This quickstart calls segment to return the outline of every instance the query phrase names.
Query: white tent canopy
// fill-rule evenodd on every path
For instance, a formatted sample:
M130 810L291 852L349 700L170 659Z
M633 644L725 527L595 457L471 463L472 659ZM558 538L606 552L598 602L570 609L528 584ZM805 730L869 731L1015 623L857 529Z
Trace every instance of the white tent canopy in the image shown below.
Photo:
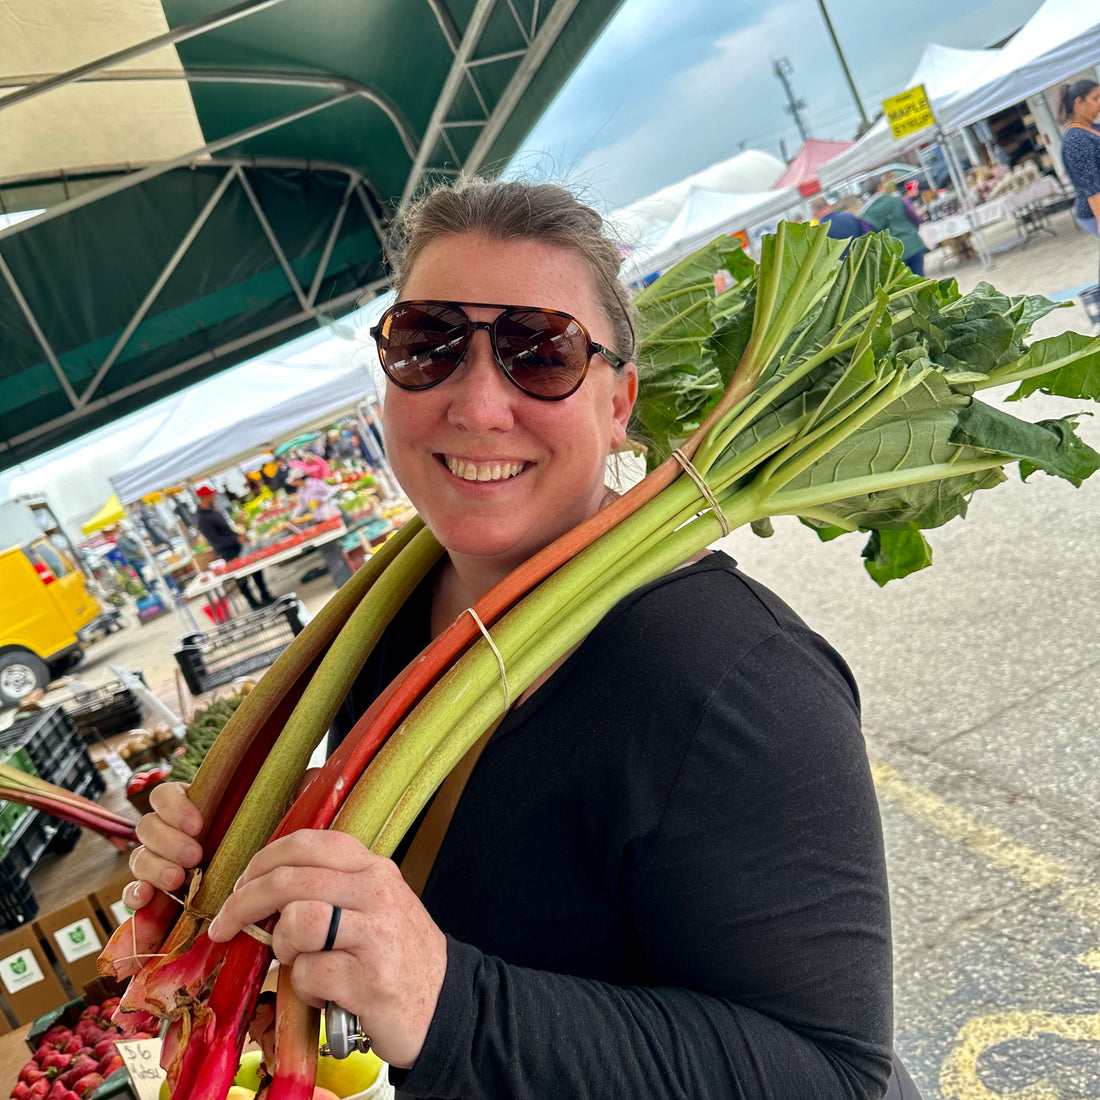
M799 206L802 200L796 188L741 194L736 194L691 188L677 216L658 243L650 249L632 254L623 264L623 277L630 282L667 269L718 236L749 228L775 219Z
M941 113L950 98L971 85L972 81L997 57L999 50L958 49L931 43L926 46L917 66L904 87L898 87L897 92L923 84L937 119L942 122ZM900 141L893 139L887 119L883 117L855 144L819 167L817 175L822 186L828 188L895 158L918 142L919 134Z
M608 215L607 220L620 242L641 252L655 247L680 212L692 191L698 189L729 194L763 193L773 186L785 170L785 164L773 155L757 150L747 150L710 166Z
M1003 110L1081 71L1096 66L1100 58L1100 5L1074 0L1047 0L1036 13L990 61L945 106L941 126L945 129L957 129Z
M364 356L355 355L351 366L253 361L183 393L172 411L143 449L110 479L124 504L181 479L202 477L230 466L299 431L321 426L352 409L374 389Z

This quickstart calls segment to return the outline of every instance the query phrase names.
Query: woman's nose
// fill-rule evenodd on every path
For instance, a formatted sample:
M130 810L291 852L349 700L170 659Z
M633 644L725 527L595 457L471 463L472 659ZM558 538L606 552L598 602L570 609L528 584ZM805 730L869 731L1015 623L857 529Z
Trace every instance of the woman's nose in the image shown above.
M505 377L493 354L488 331L482 329L475 331L462 363L449 380L450 398L448 417L451 423L471 431L506 430L514 424L513 408L515 397L520 394Z

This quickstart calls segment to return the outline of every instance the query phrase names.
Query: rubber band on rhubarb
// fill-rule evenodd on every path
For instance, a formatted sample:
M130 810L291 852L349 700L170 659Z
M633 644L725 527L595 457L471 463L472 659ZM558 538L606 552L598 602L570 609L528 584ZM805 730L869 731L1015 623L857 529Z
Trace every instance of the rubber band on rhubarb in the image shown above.
M703 477L695 468L689 459L679 449L672 451L671 457L675 459L694 482L722 527L723 535L729 535L731 529L715 495Z
M504 711L510 710L511 701L504 660L498 648L481 618L473 607L468 607L465 612L471 615L494 655L498 664L504 699Z

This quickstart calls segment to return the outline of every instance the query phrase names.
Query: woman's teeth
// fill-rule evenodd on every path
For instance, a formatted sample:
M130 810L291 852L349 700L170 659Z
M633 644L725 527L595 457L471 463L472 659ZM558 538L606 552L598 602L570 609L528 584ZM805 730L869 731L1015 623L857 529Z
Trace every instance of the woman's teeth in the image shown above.
M448 457L444 460L448 469L454 475L469 481L487 482L507 479L518 475L525 467L527 463L515 462L498 462L476 463Z

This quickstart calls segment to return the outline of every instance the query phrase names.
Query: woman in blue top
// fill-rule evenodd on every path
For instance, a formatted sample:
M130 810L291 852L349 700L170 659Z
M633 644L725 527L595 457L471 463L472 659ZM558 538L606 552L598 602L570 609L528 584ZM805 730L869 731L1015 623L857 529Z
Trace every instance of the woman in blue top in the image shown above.
M1100 235L1097 224L1100 217L1100 131L1096 125L1100 110L1100 83L1088 80L1080 80L1071 85L1063 85L1060 91L1060 104L1062 118L1066 125L1063 141L1063 158L1066 171L1076 191L1075 215L1082 226L1094 235Z

